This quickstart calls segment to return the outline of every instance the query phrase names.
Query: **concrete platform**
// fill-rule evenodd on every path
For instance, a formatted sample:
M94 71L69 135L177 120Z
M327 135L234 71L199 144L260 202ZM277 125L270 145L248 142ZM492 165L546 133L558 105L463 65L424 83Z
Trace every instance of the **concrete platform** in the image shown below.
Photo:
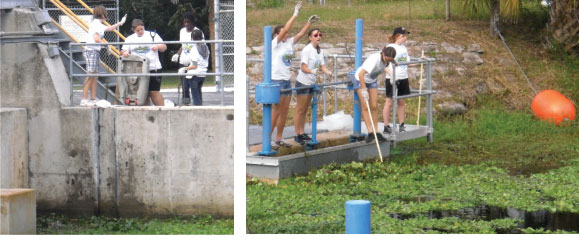
M367 143L363 141L351 143L349 142L351 131L331 131L318 134L319 148L312 150L308 150L303 146L296 143L290 138L285 141L293 145L288 148L280 148L275 156L259 156L256 152L261 150L261 144L250 146L250 151L246 158L246 173L249 178L254 177L266 182L277 183L279 179L295 176L304 175L313 170L332 163L346 163L371 159L379 159L378 151L375 142ZM390 142L379 143L383 158L389 156Z
M7 234L36 234L36 197L34 189L0 189L0 197L1 201L0 208L1 209L0 216L0 234L4 235Z

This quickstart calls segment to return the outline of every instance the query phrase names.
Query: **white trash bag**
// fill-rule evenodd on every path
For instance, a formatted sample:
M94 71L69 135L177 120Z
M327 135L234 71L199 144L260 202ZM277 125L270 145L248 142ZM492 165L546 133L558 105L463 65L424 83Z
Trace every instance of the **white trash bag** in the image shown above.
M323 117L323 121L321 121L318 125L318 129L322 129L330 131L337 130L351 130L353 126L353 120L352 116L344 113L344 111L340 111L333 114L326 116Z
M101 108L110 108L112 106L111 103L106 100L100 100L96 102L95 105Z
M175 107L174 101L173 103L172 101L168 99L164 99L164 106L169 107Z

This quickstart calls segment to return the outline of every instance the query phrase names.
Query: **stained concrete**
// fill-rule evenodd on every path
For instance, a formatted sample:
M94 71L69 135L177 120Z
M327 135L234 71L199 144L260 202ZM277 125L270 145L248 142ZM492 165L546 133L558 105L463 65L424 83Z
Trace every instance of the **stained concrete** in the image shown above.
M35 192L31 189L0 189L0 234L36 234L36 213Z
M4 189L15 188L23 188L29 186L28 164L28 136L27 113L26 109L22 108L2 108L0 111L0 147L0 171L1 175L0 180L0 188Z

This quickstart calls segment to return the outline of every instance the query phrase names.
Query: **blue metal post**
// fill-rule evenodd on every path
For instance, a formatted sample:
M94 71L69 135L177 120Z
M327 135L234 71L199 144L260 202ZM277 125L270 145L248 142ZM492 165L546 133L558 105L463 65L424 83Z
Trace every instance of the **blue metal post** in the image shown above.
M362 65L362 59L363 37L363 19L356 19L356 25L355 48L355 65L354 72ZM353 137L361 137L361 112L360 99L356 91L354 91L354 107L353 114L354 112L353 133Z
M257 154L262 155L272 155L277 152L271 150L271 142L270 138L271 134L271 122L272 104L276 104L279 103L280 93L280 86L277 84L271 83L271 54L272 48L271 44L272 40L271 36L272 34L272 27L267 25L264 29L264 82L256 86L256 102L262 104L263 104L263 111L262 124L263 128L262 133L262 151Z
M346 208L346 221L345 219L346 234L371 234L371 219L370 208L371 204L370 201L364 200L351 200L346 202L345 206Z

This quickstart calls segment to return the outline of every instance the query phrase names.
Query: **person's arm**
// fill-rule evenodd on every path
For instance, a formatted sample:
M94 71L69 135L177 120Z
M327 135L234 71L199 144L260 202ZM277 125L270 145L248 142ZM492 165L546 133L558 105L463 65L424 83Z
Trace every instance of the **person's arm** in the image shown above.
M109 26L106 27L105 31L112 31L116 29L121 26L126 22L127 14L125 14L121 20L117 23L113 25Z
M162 43L163 41L163 40L159 35L158 38L155 38L155 42L160 42L157 44L152 46L151 50L156 51L162 52L166 51L167 47L166 44Z
M317 71L315 72L306 65L308 64L302 63L301 64L301 71L307 74L316 74Z
M308 21L296 35L294 36L293 41L294 44L298 42L307 32L309 28L311 25L312 24Z
M277 43L279 43L283 37L289 30L291 26L297 17L297 16L302 5L302 3L300 0L296 5L294 9L294 13L292 17L288 20L284 26L280 31L278 34Z

